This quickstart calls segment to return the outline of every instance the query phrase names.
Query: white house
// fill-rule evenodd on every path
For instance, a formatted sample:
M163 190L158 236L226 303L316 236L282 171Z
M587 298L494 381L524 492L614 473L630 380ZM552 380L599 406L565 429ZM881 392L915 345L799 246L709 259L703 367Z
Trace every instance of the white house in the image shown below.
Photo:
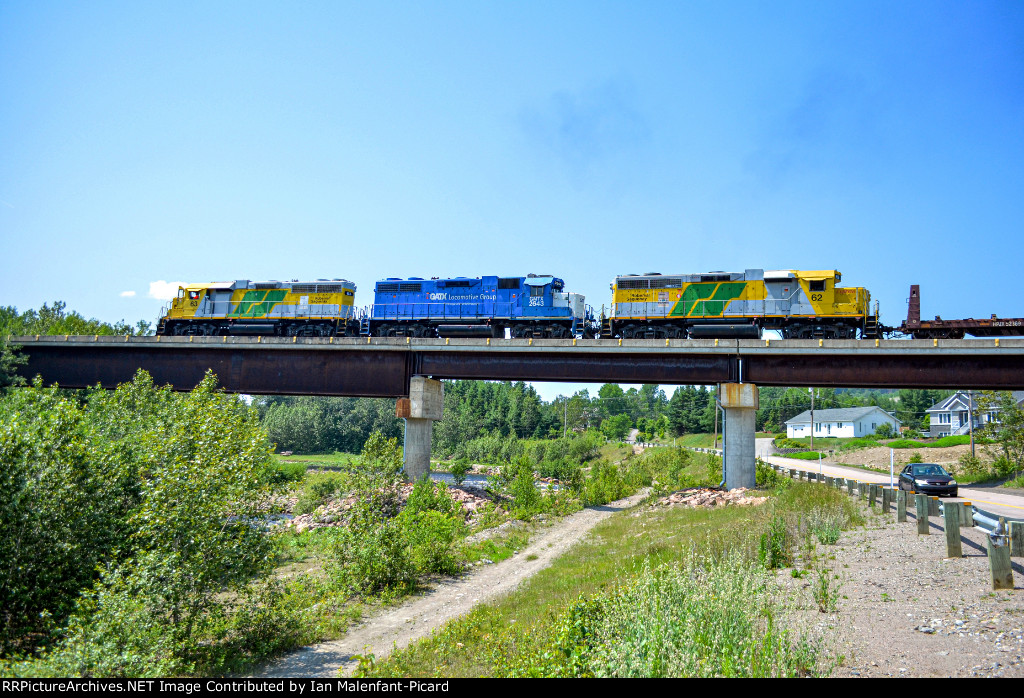
M898 433L901 424L899 420L877 406L863 407L814 410L814 436L819 438L828 437L860 437L872 434L885 422L892 426L894 433ZM786 422L788 438L802 438L811 436L811 414L809 409Z

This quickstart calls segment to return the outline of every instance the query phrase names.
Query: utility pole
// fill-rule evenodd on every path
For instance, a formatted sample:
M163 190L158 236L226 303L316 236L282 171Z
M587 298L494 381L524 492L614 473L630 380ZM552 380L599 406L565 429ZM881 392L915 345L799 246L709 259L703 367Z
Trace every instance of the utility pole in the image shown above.
M972 459L975 455L975 445L973 421L974 421L973 406L973 390L968 390L969 402L969 412L968 416L970 428L970 437L971 451Z
M814 388L808 388L811 395L811 407L810 412L811 424L811 428L810 447L813 452L814 448L814 396L815 398Z
M713 450L717 450L718 418L718 411L717 400L720 398L716 394L715 398L716 402L716 406L714 412L714 431ZM720 387L716 387L716 392L720 391Z

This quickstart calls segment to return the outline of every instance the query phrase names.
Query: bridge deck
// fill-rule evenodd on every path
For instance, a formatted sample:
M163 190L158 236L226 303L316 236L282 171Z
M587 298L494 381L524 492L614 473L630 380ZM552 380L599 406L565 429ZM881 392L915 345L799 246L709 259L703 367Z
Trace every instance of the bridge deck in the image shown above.
M157 382L188 390L197 383L208 368L216 372L225 390L259 394L308 394L394 397L407 394L408 380L414 375L464 379L681 384L708 384L741 381L764 385L840 387L1024 389L1024 338L937 340L589 340L464 339L214 337L39 336L10 338L30 357L22 375L42 375L44 382L80 388L99 383L110 386L129 380L139 367L148 370Z

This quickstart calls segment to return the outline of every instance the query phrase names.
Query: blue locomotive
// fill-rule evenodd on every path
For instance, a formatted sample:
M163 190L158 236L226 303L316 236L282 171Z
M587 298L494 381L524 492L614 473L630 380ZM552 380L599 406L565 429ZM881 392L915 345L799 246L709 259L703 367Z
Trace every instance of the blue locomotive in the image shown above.
M552 276L531 274L525 277L484 276L473 278L390 278L376 282L373 306L362 324L362 334L384 337L474 337L551 338L594 337L596 325L592 310L587 306L583 295L565 292L563 280Z

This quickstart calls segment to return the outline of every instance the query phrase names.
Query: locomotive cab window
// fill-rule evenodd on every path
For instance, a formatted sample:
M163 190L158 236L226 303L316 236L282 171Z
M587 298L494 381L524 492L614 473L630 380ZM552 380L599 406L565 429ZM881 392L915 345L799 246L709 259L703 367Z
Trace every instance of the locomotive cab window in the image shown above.
M198 300L200 296L201 292L197 290L188 290L188 296L190 300Z
M530 286L530 297L540 297L544 295L545 286Z
M809 283L809 288L810 292L824 292L826 289L826 280L810 280Z

